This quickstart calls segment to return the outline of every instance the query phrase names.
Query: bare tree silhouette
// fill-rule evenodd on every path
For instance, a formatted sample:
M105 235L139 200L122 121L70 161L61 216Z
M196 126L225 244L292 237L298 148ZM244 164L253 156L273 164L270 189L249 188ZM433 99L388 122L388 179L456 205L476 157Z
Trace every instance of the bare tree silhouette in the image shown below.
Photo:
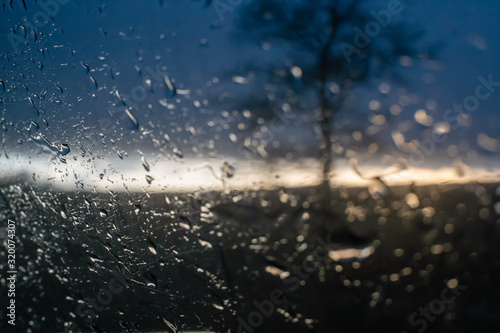
M280 43L287 51L288 64L280 58L282 69L276 62L266 64L260 59L245 66L245 70L256 75L260 72L265 77L260 84L282 79L280 83L288 88L281 96L295 101L296 105L301 105L302 96L292 93L296 90L298 81L302 90L315 95L315 117L319 124L321 136L319 147L324 189L330 191L330 175L333 161L332 144L333 125L335 117L344 107L353 87L364 83L372 78L381 78L387 76L398 77L397 70L402 61L408 63L411 59L422 60L435 58L438 50L436 46L424 46L422 40L423 34L421 30L407 24L401 15L407 6L404 0L287 0L255 0L243 6L237 29L240 40L250 40L265 45ZM266 102L266 95L257 96L254 91L251 98L240 98L240 103L251 109L252 99L261 112L271 111L273 104ZM303 112L308 108L299 107Z

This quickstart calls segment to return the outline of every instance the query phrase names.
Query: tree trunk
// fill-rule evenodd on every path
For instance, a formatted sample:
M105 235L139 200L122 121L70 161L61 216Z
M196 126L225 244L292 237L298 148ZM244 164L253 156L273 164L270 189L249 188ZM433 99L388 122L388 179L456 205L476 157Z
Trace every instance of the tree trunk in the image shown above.
M321 112L322 118L320 123L321 127L322 138L321 161L323 169L322 172L323 179L323 184L325 188L330 188L330 179L331 165L333 161L332 154L332 145L331 138L332 134L331 125L331 111L322 107Z
M322 176L321 195L326 205L329 206L331 202L331 188L330 179L331 165L333 161L332 154L332 144L331 140L332 132L331 126L332 118L332 111L329 106L327 94L328 52L328 46L324 48L319 61L319 76L320 80L319 85L319 93L320 123L322 139L320 151L320 159L322 166Z
M325 208L330 208L332 199L332 191L330 181L330 174L333 161L332 144L331 140L332 134L332 122L336 111L340 109L341 104L335 104L334 110L331 107L328 98L328 89L327 85L329 69L329 55L330 49L335 39L342 22L339 11L338 3L336 1L332 7L331 20L331 31L326 42L323 46L319 55L318 63L319 77L319 93L318 97L320 112L320 122L322 139L320 153L320 159L323 168L322 173L322 181L321 190ZM344 97L340 94L340 98Z

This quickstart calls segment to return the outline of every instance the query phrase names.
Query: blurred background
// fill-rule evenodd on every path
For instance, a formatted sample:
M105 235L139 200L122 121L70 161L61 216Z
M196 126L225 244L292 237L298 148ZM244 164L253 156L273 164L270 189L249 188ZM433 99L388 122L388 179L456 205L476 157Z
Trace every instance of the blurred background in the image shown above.
M74 170L83 186L112 187L111 182L99 179L100 171L90 175L88 171L110 166L106 177L112 177L113 169L132 186L162 188L169 185L220 185L203 163L213 166L218 177L221 162L247 169L252 162L278 165L281 159L287 166L307 158L317 160L320 156L321 128L317 113L320 72L316 63L323 45L308 34L322 38L321 31L328 28L320 1L302 15L292 13L284 20L274 2L261 7L241 1L236 5L208 1L119 3L115 2L6 2L2 3L2 155L3 177L14 177L22 171L31 174L30 163L37 165L35 180L67 189L75 189L75 179L53 171L53 167ZM471 174L485 176L484 170L498 168L499 138L497 134L500 121L495 108L500 98L493 90L498 89L497 34L495 14L500 8L493 2L400 2L395 15L387 11L389 2L371 1L358 7L353 18L346 18L338 41L332 42L325 97L335 100L346 79L362 67L363 76L353 80L348 94L331 121L334 154L339 174L351 172L345 161L355 159L362 166L385 168L400 163L425 173L414 172L403 177L429 181L427 169L467 167L475 169ZM156 172L158 180L149 185L146 180L140 157L145 158L155 172L156 163L168 172ZM315 182L315 168L303 165L301 178L309 185ZM184 177L198 180L177 182L171 177L158 179L174 169ZM389 13L386 26L380 25L371 12ZM493 84L479 91L485 98L474 99L481 78ZM55 148L63 144L69 146L69 154L64 155ZM441 176L449 180L456 176L448 170ZM261 186L269 181L253 175ZM299 2L290 5L290 10L305 4ZM332 64L348 65L343 71ZM311 17L316 17L316 23L309 26Z
M18 306L18 331L43 332L197 331L238 332L346 332L382 329L388 332L467 332L473 330L499 332L498 283L500 277L497 245L500 208L500 63L496 60L500 50L500 4L495 1L317 0L240 0L140 1L0 0L0 212L3 243L7 244L7 219L17 222ZM463 297L435 309L430 315L411 315L437 298L444 287L456 292L465 285ZM272 290L282 290L287 302L272 304L269 316L257 302L270 299ZM5 250L0 261L2 294L7 294ZM311 262L307 277L293 272L295 265ZM316 258L313 249L325 242L326 257ZM0 328L13 329L7 322L2 304ZM99 292L110 287L109 302Z

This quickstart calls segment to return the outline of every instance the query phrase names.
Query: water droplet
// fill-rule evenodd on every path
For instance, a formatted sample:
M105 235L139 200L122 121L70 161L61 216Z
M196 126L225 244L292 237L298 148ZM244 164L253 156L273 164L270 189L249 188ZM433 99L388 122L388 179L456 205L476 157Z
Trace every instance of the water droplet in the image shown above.
M200 239L198 240L201 245L206 247L209 248L213 248L212 244L210 242Z
M244 84L248 83L248 79L244 77L240 76L233 76L232 81L239 84Z
M102 209L101 210L100 208L99 213L102 218L107 218L108 216L108 212L106 210Z
M214 303L213 305L215 309L219 310L223 310L224 308L224 307L218 304L216 304Z
M142 164L146 171L148 172L150 171L150 167L148 162L145 159L143 155L141 158Z
M126 104L124 100L121 96L118 91L115 91L115 94L120 101L121 101L123 105L127 105Z
M30 102L32 106L36 112L37 116L41 115L40 114L39 110L38 110L33 101L29 96L28 99Z
M81 61L81 65L85 68L87 73L91 72L90 71L89 65L82 62Z
M177 333L177 327L175 326L170 322L166 319L162 317L163 321L167 326L167 327L171 329L173 333Z
M420 202L417 195L413 193L409 193L405 196L405 200L410 208L415 209L419 207L420 203Z
M175 97L177 93L176 87L174 85L168 76L165 76L164 79L166 86L169 91L169 97Z
M156 255L157 254L157 250L156 246L151 239L148 239L148 248L153 255Z
M138 214L140 213L142 208L141 207L141 206L137 204L136 206L135 204L135 208L134 211L136 215L140 215Z
M98 84L96 80L91 76L90 77L90 78L94 85L96 90L97 90L98 86Z
M42 135L38 134L37 136L33 136L31 137L34 142L42 146L44 146L50 149L50 150L58 155L58 157L67 155L70 151L69 145L65 144L56 145L51 142L45 137Z
M151 184L154 179L154 178L149 175L146 175L145 177L147 182L149 183L147 184Z
M416 111L414 115L415 120L419 123L425 126L430 126L432 125L434 121L432 117L426 113L426 111L422 109L421 109L417 111Z
M156 288L157 284L157 280L156 276L150 273L145 273L144 275L146 279L146 284L147 286L152 288Z
M70 151L70 148L68 144L61 144L58 148L59 153L63 156L67 155Z
M31 130L32 127L35 127L35 130L39 130L39 126L36 122L32 121L31 120L30 128L29 126L28 130Z
M177 157L178 156L179 158L183 158L184 154L183 153L180 149L176 148L174 148L173 151Z
M126 113L133 125L133 129L136 130L140 129L139 128L139 123L136 117L127 109L125 111Z
M221 170L224 177L230 178L234 176L235 169L234 166L231 165L226 162L225 161L222 165Z

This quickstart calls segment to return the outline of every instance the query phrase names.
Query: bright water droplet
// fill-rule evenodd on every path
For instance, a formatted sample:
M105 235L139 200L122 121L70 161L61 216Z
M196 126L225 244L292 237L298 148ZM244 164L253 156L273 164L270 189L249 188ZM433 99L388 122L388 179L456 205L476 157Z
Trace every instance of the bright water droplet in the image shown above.
M224 307L218 304L213 303L215 304L213 304L214 308L216 308L218 310L223 310L224 308Z
M417 195L413 193L409 193L405 196L405 200L409 207L413 209L415 209L419 207L420 203L419 199Z
M101 210L100 208L99 213L102 218L107 218L108 216L108 212L106 210L102 209Z
M199 238L199 243L203 246L204 246L208 248L213 248L212 244L210 242L200 239Z
M127 105L126 104L124 100L121 96L118 91L115 91L115 94L120 101L121 101L123 105Z
M149 239L148 240L148 248L153 255L156 255L157 253L157 249L155 244Z
M129 110L125 110L126 113L133 125L133 129L136 130L140 129L139 128L139 123L137 119Z
M150 273L148 273L144 274L146 281L147 286L152 288L156 288L157 284L157 280L156 276Z

